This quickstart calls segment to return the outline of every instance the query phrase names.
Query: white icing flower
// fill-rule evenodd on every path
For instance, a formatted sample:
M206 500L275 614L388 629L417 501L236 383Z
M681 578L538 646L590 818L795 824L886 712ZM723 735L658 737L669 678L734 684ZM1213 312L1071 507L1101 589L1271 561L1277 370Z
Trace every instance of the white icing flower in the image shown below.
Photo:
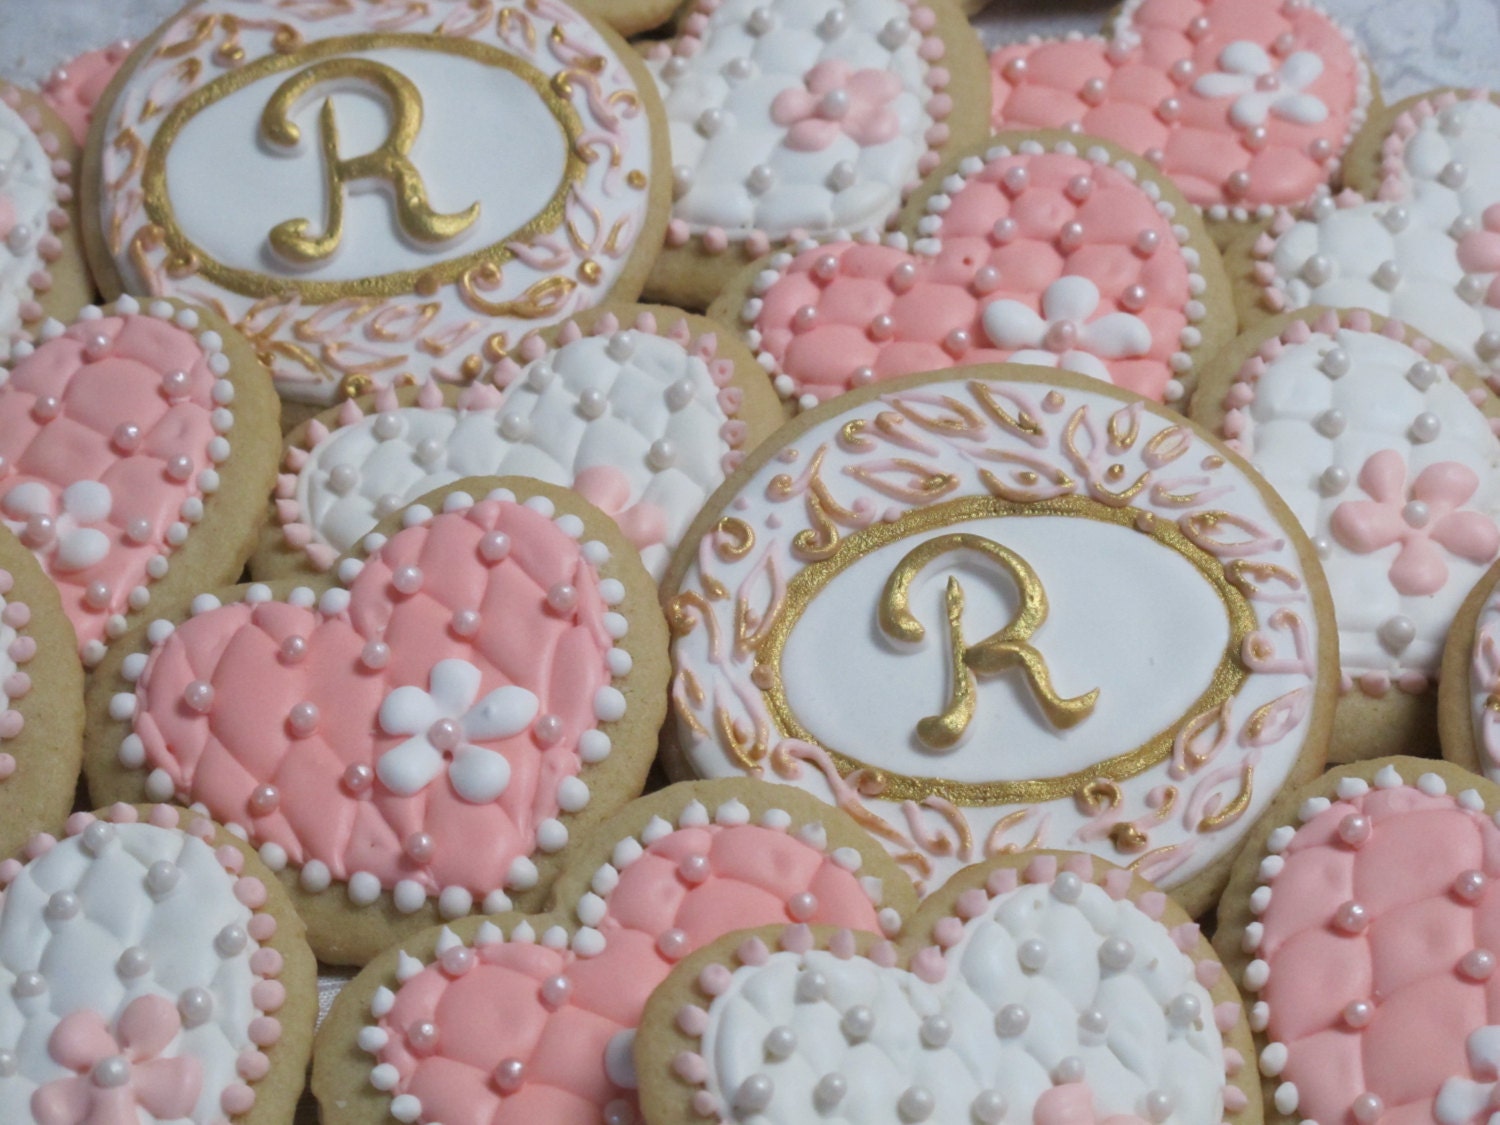
M1066 276L1050 284L1042 296L1042 316L1016 300L997 300L986 307L981 318L986 334L997 347L1016 350L1010 362L1062 368L1110 383L1110 371L1102 360L1139 357L1149 354L1152 343L1150 329L1139 317L1118 311L1089 322L1100 303L1101 295L1096 285L1084 277Z
M92 525L103 523L112 511L112 495L109 488L101 482L85 480L72 483L61 492L59 507L51 490L42 482L30 481L14 486L0 503L11 527L31 549L41 555L49 554L52 569L59 572L73 572L87 569L104 559L110 548L109 536Z
M377 764L377 776L388 789L401 796L411 796L425 788L446 769L450 783L462 799L477 804L492 802L504 792L510 780L510 764L501 753L474 744L506 738L526 731L537 714L540 702L532 692L516 686L503 686L478 699L482 672L467 661L447 658L432 667L429 691L408 685L393 689L381 705L378 718L381 729L388 734L413 736L383 754Z
M1264 124L1269 114L1302 126L1318 124L1328 117L1328 108L1317 96L1304 92L1322 75L1324 61L1312 51L1298 51L1291 55L1277 68L1265 50L1255 42L1238 39L1225 47L1218 60L1220 71L1199 76L1193 88L1196 93L1210 99L1234 97L1229 119L1239 128L1251 128Z
M1500 1115L1500 1063L1500 1026L1491 1025L1477 1029L1467 1037L1467 1054L1471 1071L1478 1077L1490 1080L1478 1082L1462 1077L1450 1077L1441 1086L1433 1107L1433 1116L1440 1125L1463 1125L1486 1117L1493 1124Z

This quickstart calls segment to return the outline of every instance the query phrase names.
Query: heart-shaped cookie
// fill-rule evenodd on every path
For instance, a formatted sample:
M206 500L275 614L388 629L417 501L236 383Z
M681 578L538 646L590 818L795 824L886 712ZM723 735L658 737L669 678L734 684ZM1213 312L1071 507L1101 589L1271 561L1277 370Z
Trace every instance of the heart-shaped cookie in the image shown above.
M1233 337L1231 318L1208 313L1228 306L1227 279L1199 217L1168 182L1140 161L1101 141L1057 137L997 139L932 176L908 209L903 233L886 240L807 245L751 266L710 313L740 326L784 397L806 408L865 384L909 373L1004 360L1061 368L1110 381L1158 401L1180 401L1192 388L1197 363Z
M802 921L893 933L915 901L910 884L874 841L843 814L806 796L750 782L681 784L634 802L580 845L556 888L557 911L553 915L464 921L417 937L377 959L343 992L321 1033L314 1087L328 1125L352 1125L390 1114L401 1120L567 1125L638 1121L631 1047L646 1000L676 962L736 927Z
M0 942L6 951L0 995L0 1118L16 1125L98 1125L105 1122L190 1122L194 1125L284 1125L293 1115L310 1051L315 1009L315 962L284 894L247 845L204 817L166 806L117 805L98 814L74 814L63 838L37 836L19 859L0 862Z
M1231 254L1231 272L1254 283L1238 287L1246 323L1272 313L1317 305L1366 308L1407 323L1492 380L1500 370L1500 177L1500 104L1488 93L1441 91L1406 100L1370 120L1346 162L1345 179L1351 190L1322 196L1298 213L1279 213L1266 231Z
M989 82L980 41L952 0L869 0L853 6L838 0L695 0L682 15L675 39L651 45L646 56L662 92L670 128L675 198L665 252L653 271L649 291L667 302L695 308L714 298L744 262L805 238L847 237L838 233L886 226L911 190L949 154L979 142L989 132L983 98L954 96Z
M320 958L359 964L403 932L483 906L488 913L539 900L568 840L640 792L665 708L665 635L652 581L612 522L571 494L520 478L465 481L408 508L366 539L367 558L350 557L319 588L253 585L197 598L187 621L158 621L131 639L92 682L89 714L98 736L88 767L92 792L141 793L199 803L242 830L293 889Z
M1370 74L1349 34L1313 4L1291 0L1127 0L1106 36L1007 45L990 55L994 86L992 125L997 129L1069 128L1103 137L1143 156L1176 183L1214 221L1270 217L1274 207L1302 203L1338 172L1340 157L1364 121L1372 98Z
M1312 308L1241 335L1208 369L1192 408L1194 419L1214 429L1257 467L1294 511L1321 557L1339 622L1342 693L1331 756L1338 761L1375 757L1432 741L1431 701L1446 637L1465 595L1500 551L1500 402L1479 378L1426 338L1399 323L1364 312Z
M1492 976L1500 950L1500 897L1494 889L1500 874L1500 788L1451 764L1410 758L1391 758L1344 768L1280 797L1239 860L1221 908L1216 944L1225 962L1257 998L1250 1011L1268 1091L1267 1121L1339 1125L1380 1121L1470 1125L1490 1119L1497 1072Z
M78 152L67 125L38 96L0 81L0 347L39 325L48 316L70 318L89 301L91 286L77 239L74 183Z
M151 613L169 613L194 592L235 580L253 546L263 499L274 483L278 440L277 407L267 375L243 339L210 313L166 301L142 303L126 296L107 312L90 305L70 327L48 320L35 343L17 343L0 380L0 519L30 547L59 588L86 665L97 665L109 643Z
M1247 1060L1251 1039L1238 993L1196 925L1165 895L1126 871L1081 854L1044 853L1028 859L1005 858L965 871L919 909L898 943L807 924L732 934L683 962L650 1000L635 1055L648 1121L665 1125L703 1121L793 1123L829 1117L855 1125L1016 1121L1047 1125L1169 1125L1260 1120L1257 1077Z
M435 384L400 392L388 388L320 416L289 436L275 498L276 529L268 527L250 570L259 581L311 570L325 571L382 518L420 496L468 475L523 475L572 488L615 519L657 578L689 522L727 473L783 419L780 406L758 365L736 338L706 320L663 308L621 306L566 323L551 339L530 335L486 382L444 392Z

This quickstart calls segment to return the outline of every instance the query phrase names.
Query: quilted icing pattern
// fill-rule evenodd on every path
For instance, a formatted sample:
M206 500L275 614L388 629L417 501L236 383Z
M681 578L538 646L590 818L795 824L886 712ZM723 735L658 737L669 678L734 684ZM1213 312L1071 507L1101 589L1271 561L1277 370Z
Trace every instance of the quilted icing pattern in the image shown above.
M1486 97L1462 98L1444 94L1401 115L1383 146L1382 181L1377 198L1369 201L1350 193L1320 200L1298 220L1286 215L1255 246L1257 276L1273 309L1298 309L1312 304L1365 309L1401 320L1492 377L1500 360L1500 256L1494 250L1500 225L1500 108Z
M0 1079L0 1115L8 1122L32 1121L31 1097L41 1086L74 1078L74 1072L53 1059L47 1042L65 1015L93 1011L111 1025L131 1002L142 997L163 997L174 1009L191 989L211 995L211 1017L178 1031L158 1057L196 1059L202 1068L203 1087L187 1120L199 1125L222 1121L221 1096L239 1080L237 1068L242 1053L257 1051L248 1030L267 994L253 991L258 979L250 964L260 946L253 937L243 941L240 952L226 957L214 943L227 926L262 933L251 910L236 897L235 882L207 843L179 830L135 823L106 825L108 840L93 851L84 835L67 838L28 863L5 891L0 907L0 1047L13 1054L17 1067ZM64 919L48 909L58 895L73 895L76 911ZM151 868L159 863L177 874L168 891L160 889L170 880L150 878ZM40 973L45 986L40 994L28 995L32 973ZM127 961L144 966L137 974L116 969Z
M139 668L135 692L114 699L134 719L121 760L151 771L147 790L202 803L224 820L246 826L256 845L274 844L307 876L314 861L322 880L373 876L387 889L405 879L432 894L459 886L478 898L508 882L522 886L541 831L550 851L566 843L567 831L556 820L567 790L580 788L580 745L601 739L596 713L620 695L610 684L611 625L623 636L625 620L607 609L623 595L617 580L600 578L573 534L541 512L511 501L489 500L400 531L373 554L346 588L277 602L252 587L246 601L203 611L163 638ZM478 708L501 687L520 687L536 696L535 712L509 733L474 739L508 764L508 782L495 800L477 801L461 794L449 761L409 792L393 791L386 779L387 755L411 736L392 729L382 710L399 689L438 693L435 668L447 659L473 668L477 686L463 707ZM556 608L554 590L570 588L572 605ZM491 549L493 532L509 538L503 555ZM459 621L464 613L476 614L472 631ZM470 723L473 711L450 716Z
M783 826L744 823L671 826L659 820L644 834L647 844L625 839L593 883L596 893L576 908L602 946L557 948L537 943L528 926L503 943L497 930L482 932L472 951L444 957L403 982L389 1011L378 1018L378 1066L395 1069L394 1094L418 1100L422 1119L460 1125L596 1125L610 1108L638 1119L632 1080L626 1087L618 1064L605 1062L618 1035L632 1035L651 993L679 959L733 929L802 920L866 930L878 929L875 908L857 876L858 856L832 855ZM513 1089L498 1088L493 1076L507 1059L520 1063L522 1078ZM567 981L565 1001L549 1005L545 983L555 977ZM437 1049L408 1033L427 1022L437 1027ZM794 900L810 893L815 903L809 916L794 908Z
M940 979L826 951L775 952L761 965L741 967L710 1005L702 1052L710 1075L705 1087L724 1107L744 1103L746 1083L765 1076L775 1091L753 1120L791 1124L812 1119L826 1074L846 1075L847 1091L837 1103L838 1119L868 1125L904 1125L912 1120L967 1121L982 1093L998 1090L1011 1110L1007 1120L1030 1121L1036 1102L1059 1082L1083 1083L1092 1089L1100 1120L1122 1114L1121 1124L1147 1119L1150 1094L1166 1093L1173 1110L1154 1120L1187 1124L1221 1120L1225 1066L1209 993L1196 981L1193 962L1175 946L1167 930L1127 900L1114 901L1101 887L1085 883L1075 901L1063 901L1078 885L1023 886L964 923L962 937L944 953ZM1125 941L1134 956L1122 967L1105 945ZM795 1046L788 1052L767 1049L788 1028ZM926 1117L911 1115L923 1090L931 1107Z
M1183 349L1202 339L1192 323L1204 315L1195 249L1177 245L1189 235L1158 210L1159 190L1114 166L1067 151L1047 152L1032 144L1015 153L999 148L985 161L974 160L945 184L946 194L934 198L915 254L893 247L845 241L773 258L743 310L752 343L769 361L780 392L808 407L866 382L958 365L999 362L1025 351L1025 360L1094 373L1158 401L1182 394L1175 377L1192 367ZM1135 319L1146 336L1143 348L1089 343L1091 326L1119 313ZM1035 338L1024 343L994 332L993 311L999 304L1027 310L1042 321ZM1049 288L1063 278L1082 279L1095 291L1085 307L1063 311L1048 303Z
M373 413L337 429L313 447L297 475L295 491L299 521L308 526L324 566L351 547L383 517L434 490L467 476L521 475L580 490L617 518L634 509L623 522L653 575L659 575L685 527L723 477L732 439L743 440L743 425L731 422L724 405L737 406L739 391L720 388L710 369L724 365L675 340L640 331L578 339L528 364L511 382L501 400L456 407L407 407ZM611 493L597 487L600 480L619 484Z
M1479 802L1446 795L1441 786L1405 787L1392 777L1393 786L1338 798L1289 835L1268 892L1257 955L1270 974L1258 992L1269 1011L1267 1054L1280 1083L1296 1087L1295 1117L1328 1125L1352 1120L1351 1106L1367 1093L1379 1099L1383 1122L1411 1125L1434 1121L1434 1099L1448 1079L1496 1078L1473 1069L1465 1049L1472 1034L1500 1021L1500 979L1464 968L1473 950L1500 951L1500 897L1494 886L1500 871L1500 833ZM1477 894L1466 875L1481 872ZM1351 922L1350 903L1364 912Z
M990 56L994 84L992 123L996 129L1077 127L1145 156L1175 181L1191 201L1206 208L1248 210L1302 202L1337 169L1340 154L1362 119L1369 96L1368 79L1353 43L1339 27L1313 5L1262 0L1147 0L1125 5L1112 36L1007 45ZM1244 80L1244 112L1255 116L1257 94L1264 94L1265 104L1256 125L1238 125L1234 116L1240 98L1199 87L1205 78L1228 72ZM1294 119L1292 102L1271 99L1278 92L1285 100L1300 95L1316 99L1323 111L1320 120ZM1242 43L1261 50L1262 57L1237 70L1226 49L1243 52ZM1318 62L1290 62L1304 52Z

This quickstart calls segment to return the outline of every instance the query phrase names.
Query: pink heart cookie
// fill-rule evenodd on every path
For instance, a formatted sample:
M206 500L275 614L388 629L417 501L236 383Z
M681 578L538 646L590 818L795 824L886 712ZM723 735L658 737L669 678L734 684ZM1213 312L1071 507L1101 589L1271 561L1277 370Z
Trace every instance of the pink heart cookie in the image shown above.
M1227 281L1198 218L1169 184L1135 159L1089 139L1039 141L1011 139L964 158L952 173L929 183L931 195L913 202L907 232L880 245L870 241L838 242L771 256L748 283L748 292L731 292L710 312L739 324L784 397L806 408L858 386L914 372L1005 360L1062 368L1110 381L1158 401L1178 401L1190 390L1198 357L1209 355L1232 334L1228 318L1208 316L1209 308L1226 308Z
M266 374L240 338L209 313L161 300L143 305L125 297L109 312L87 307L70 328L49 320L36 342L15 345L10 369L0 381L0 518L35 554L60 590L86 665L96 665L112 641L141 619L144 612L169 613L176 599L237 577L253 543L261 499L274 482L278 413Z
M1240 221L1269 215L1274 207L1301 203L1336 174L1341 156L1363 121L1372 98L1370 74L1350 35L1314 5L1301 0L1129 0L1107 35L1004 46L990 56L994 83L992 125L997 129L1069 128L1104 137L1142 156L1171 178L1211 219Z
M20 858L0 862L0 939L6 948L5 988L0 997L0 1115L10 1125L135 1125L139 1122L239 1123L257 1125L291 1121L310 1053L316 1002L315 962L285 895L246 845L206 818L168 806L120 806L68 818L65 834L35 836Z
M1251 1039L1239 995L1208 944L1181 908L1130 872L1078 854L1042 852L1030 858L1009 857L967 869L917 911L898 942L808 925L742 930L681 963L648 1004L636 1052L646 1119L661 1125L750 1121L787 1125L827 1118L855 1125L1028 1122L1034 1125L1173 1125L1260 1121L1259 1078L1247 1060Z
M1325 1124L1380 1121L1468 1125L1489 1120L1500 1072L1500 1031L1494 1018L1495 970L1500 943L1500 830L1495 826L1500 794L1495 785L1447 763L1397 757L1338 770L1279 799L1240 860L1221 908L1217 945L1255 1000L1251 1010L1263 1072L1273 1093L1266 1120Z
M665 632L650 579L611 522L570 494L515 477L512 490L495 479L468 482L484 500L454 488L428 497L366 539L367 558L346 557L324 589L250 586L196 599L189 620L153 623L96 677L90 712L102 728L89 773L98 792L140 792L201 804L240 829L297 891L320 957L361 963L401 932L483 906L488 913L536 901L568 840L640 790L664 710ZM352 935L350 911L380 904Z
M688 783L636 801L597 833L558 884L557 901L566 908L550 916L465 922L420 937L374 962L339 998L324 1033L329 1063L315 1070L314 1087L329 1125L350 1125L389 1114L400 1120L571 1125L638 1120L632 1047L646 999L679 960L735 927L801 921L892 933L914 900L910 884L872 841L841 813L815 801L756 784ZM356 1043L373 1058L368 1072L343 1065Z

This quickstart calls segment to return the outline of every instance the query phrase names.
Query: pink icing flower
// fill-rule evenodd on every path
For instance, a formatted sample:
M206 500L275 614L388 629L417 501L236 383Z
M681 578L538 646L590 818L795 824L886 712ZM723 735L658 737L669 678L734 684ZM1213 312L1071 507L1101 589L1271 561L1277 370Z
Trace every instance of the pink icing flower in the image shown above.
M632 486L626 474L614 466L600 465L584 469L577 473L573 488L589 502L612 518L631 543L639 550L665 543L668 531L667 514L661 507L646 500L631 504Z
M897 136L901 125L891 105L901 91L900 79L887 71L872 68L855 71L844 61L830 60L818 64L805 75L805 87L783 90L772 103L771 116L777 124L790 127L785 143L796 151L821 151L833 144L842 132L863 147L889 142Z
M1457 462L1440 462L1425 468L1407 488L1407 469L1401 454L1391 449L1372 454L1359 473L1359 486L1372 499L1341 502L1332 514L1331 531L1339 543L1355 553L1366 554L1397 543L1402 546L1390 568L1389 579L1402 595L1430 595L1441 589L1449 577L1443 550L1480 565L1490 562L1500 549L1500 531L1492 520L1478 511L1458 510L1478 491L1479 479L1471 469Z
M1490 205L1482 214L1482 228L1466 233L1458 242L1458 258L1461 266L1468 272L1480 274L1496 274L1490 285L1486 297L1486 305L1500 309L1500 203Z
M75 1076L52 1081L38 1088L31 1098L31 1111L39 1125L139 1125L141 1109L160 1120L175 1120L189 1116L197 1103L204 1080L200 1060L190 1057L164 1058L160 1056L182 1029L176 1006L164 997L147 995L133 1000L118 1017L113 1032L99 1014L91 1010L76 1011L63 1018L48 1039L48 1053L56 1063L75 1072Z
M1033 1109L1032 1125L1147 1125L1142 1119L1133 1114L1115 1114L1103 1117L1094 1109L1092 1088L1082 1083L1070 1083L1050 1088L1039 1097Z
M1153 342L1149 327L1138 316L1117 311L1090 321L1102 301L1098 286L1083 276L1066 276L1050 284L1042 295L1040 316L1024 303L1013 300L995 300L983 310L982 323L987 335L998 348L1017 349L1010 357L1011 362L1061 368L1108 382L1112 380L1104 359L1137 358L1149 354Z

